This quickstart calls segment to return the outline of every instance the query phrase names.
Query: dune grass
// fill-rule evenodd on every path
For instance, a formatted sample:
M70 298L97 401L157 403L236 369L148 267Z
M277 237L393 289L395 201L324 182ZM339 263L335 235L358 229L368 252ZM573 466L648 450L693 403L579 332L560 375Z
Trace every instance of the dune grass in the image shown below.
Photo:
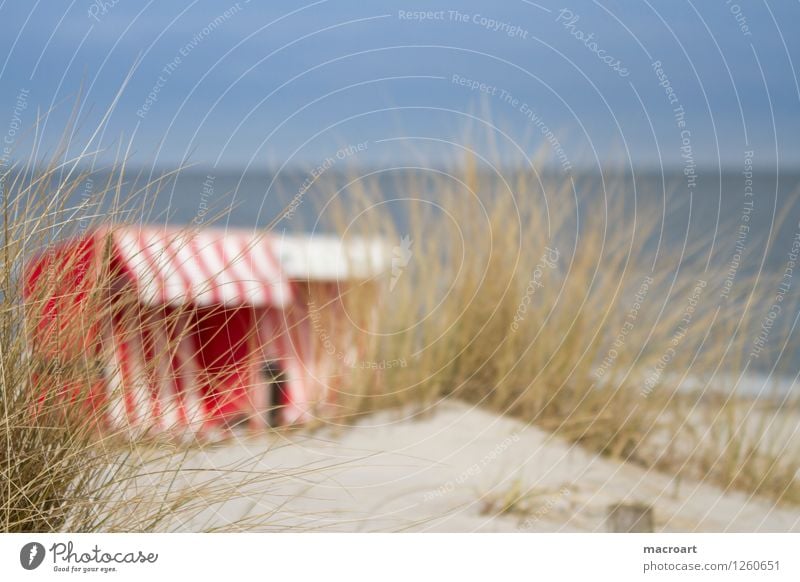
M360 359L368 364L344 369L345 380L334 379L339 390L333 422L344 422L375 409L413 406L420 415L442 398L458 398L527 421L606 456L786 503L800 503L800 440L797 436L797 401L790 392L777 398L749 399L737 392L738 383L748 381L746 354L775 282L768 278L758 285L742 276L726 302L718 301L726 273L706 262L707 240L691 244L681 253L658 246L661 208L627 207L618 182L610 181L605 198L574 190L571 180L536 170L491 176L475 157L450 173L420 172L402 175L394 189L407 195L397 203L404 215L403 227L391 214L377 179L354 178L345 189L322 193L321 221L344 236L378 236L395 244L392 271L342 298L354 330L365 347ZM382 290L378 306L364 298L374 286ZM381 368L382 361L403 363Z
M268 451L263 448L234 463L219 461L212 466L203 462L208 446L198 441L174 439L170 433L132 438L122 429L114 429L105 422L108 403L97 397L105 363L95 357L102 330L120 304L110 300L113 275L106 267L93 268L86 279L76 280L73 275L86 267L79 253L58 255L56 241L85 235L99 224L135 224L147 215L147 201L170 179L167 173L147 182L127 171L123 152L110 167L94 170L97 159L87 143L84 153L68 156L69 143L76 147L75 126L65 128L62 140L46 162L34 156L41 146L37 135L29 136L30 153L15 151L15 158L23 161L2 170L2 241L0 245L0 462L0 532L172 531L195 519L194 529L206 527L195 518L226 504L249 496L245 490L265 492L268 484L284 475L260 468L259 459ZM26 291L24 271L36 257L42 257L42 273L35 288ZM240 529L243 524L212 519L207 527ZM271 518L265 514L260 524L263 528Z
M755 284L722 305L715 301L725 277L702 262L702 243L682 254L652 250L659 226L656 213L639 208L635 216L619 195L602 201L573 190L573 182L532 170L488 178L471 157L454 171L402 177L404 224L391 217L377 181L354 180L344 192L330 191L320 219L343 236L379 237L391 244L391 270L372 280L345 287L337 309L327 310L331 297L315 297L313 333L339 364L327 379L334 395L321 422L344 425L376 409L411 407L421 416L443 398L458 398L534 424L603 455L787 503L800 503L797 402L790 394L757 401L739 396L735 389L748 370L744 355L767 301L764 288ZM244 495L250 484L267 484L283 476L259 470L257 462L195 471L205 445L158 438L133 440L96 428L104 410L90 407L98 373L85 342L114 309L106 294L68 287L69 264L51 271L51 283L23 301L21 267L32 254L48 250L55 238L82 234L99 222L131 223L145 215L140 202L166 182L168 175L132 188L123 159L74 208L66 205L93 174L82 155L68 160L62 147L45 166L32 162L3 171L3 236L0 248L0 378L0 515L3 531L158 531L178 528L214 507ZM32 356L31 329L44 326L57 345L74 345L78 354L42 361ZM52 294L89 293L79 317L51 318L44 306ZM91 289L107 290L113 274L96 272ZM529 493L520 491L501 503L510 510ZM277 515L269 514L257 520L262 530ZM414 192L436 192L433 204L429 196L414 197Z

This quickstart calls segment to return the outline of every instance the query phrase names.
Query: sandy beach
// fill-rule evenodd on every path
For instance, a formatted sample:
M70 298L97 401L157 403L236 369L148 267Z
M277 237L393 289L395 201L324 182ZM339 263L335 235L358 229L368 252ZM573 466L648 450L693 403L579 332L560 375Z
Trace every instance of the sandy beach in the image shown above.
M168 528L189 531L229 527L260 531L313 531L528 532L605 532L608 507L618 503L645 503L653 506L656 532L777 532L800 531L800 510L776 506L769 501L695 482L675 479L664 474L605 459L563 441L535 427L458 402L447 401L419 418L404 418L396 412L382 412L366 418L352 427L320 430L312 434L297 432L228 442L193 455L187 466L200 470L194 479L207 479L209 470L236 467L239 472L219 477L239 481L243 470L276 476L241 488L239 498L214 505L189 519L177 515Z

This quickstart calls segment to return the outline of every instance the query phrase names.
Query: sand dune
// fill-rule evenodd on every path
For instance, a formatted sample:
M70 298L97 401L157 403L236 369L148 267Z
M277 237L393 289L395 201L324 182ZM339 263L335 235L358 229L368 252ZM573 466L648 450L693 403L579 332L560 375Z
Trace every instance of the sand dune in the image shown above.
M606 530L605 518L609 504L638 502L653 505L656 531L748 532L755 531L800 531L800 511L735 492L725 492L714 486L672 478L640 467L601 458L523 423L457 402L445 402L422 417L410 418L388 412L373 415L353 427L248 439L215 447L191 458L190 465L201 470L234 466L274 474L276 479L243 488L242 498L214 506L186 522L175 521L170 527L191 531L219 527L237 521L250 530L270 530L492 532L586 532ZM242 476L224 476L234 481Z

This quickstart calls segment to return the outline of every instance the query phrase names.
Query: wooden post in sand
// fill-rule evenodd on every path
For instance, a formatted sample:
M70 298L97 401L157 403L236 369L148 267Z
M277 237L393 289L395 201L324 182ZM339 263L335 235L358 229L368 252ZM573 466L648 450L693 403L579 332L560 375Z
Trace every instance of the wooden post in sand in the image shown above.
M628 504L620 503L608 507L607 524L608 531L614 533L652 533L654 530L654 525L653 510L651 506L639 503L634 503Z

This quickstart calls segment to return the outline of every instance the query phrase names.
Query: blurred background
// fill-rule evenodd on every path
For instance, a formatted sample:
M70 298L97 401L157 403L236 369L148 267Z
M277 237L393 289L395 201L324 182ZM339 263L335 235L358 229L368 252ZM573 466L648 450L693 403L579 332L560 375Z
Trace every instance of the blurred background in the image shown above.
M124 160L131 179L124 185L147 183L166 173L170 179L139 194L147 199L144 222L181 224L216 222L229 226L319 231L331 228L324 213L329 201L366 188L404 231L409 201L435 203L443 181L456 190L468 188L458 175L468 163L482 179L481 197L491 197L508 189L518 173L535 172L539 181L569 186L558 196L543 186L514 195L535 197L542 214L568 201L579 225L581 208L589 203L621 209L605 227L633 229L644 218L655 226L635 245L655 252L654 268L661 252L700 256L708 268L731 269L740 282L767 272L781 278L800 217L794 194L800 181L800 89L794 62L800 59L800 42L788 27L800 13L797 3L574 1L567 5L521 0L510 2L359 2L327 0L312 2L129 2L125 0L40 1L1 4L0 125L4 169L25 160L47 160L56 151L65 161L77 157L95 173L93 180L69 194L77 205L97 189L104 171ZM104 209L83 205L76 212L95 218Z
M108 479L89 432L76 441L92 471L74 474L72 432L31 429L30 352L22 334L26 314L13 299L21 264L55 240L108 223L175 226L237 228L257 234L320 233L374 237L388 256L379 275L346 287L324 285L336 310L330 321L320 316L309 284L299 301L309 308L303 345L319 354L361 354L359 363L340 358L313 378L327 389L317 426L328 424L315 453L310 431L277 431L285 460L262 465L268 478L285 467L317 467L318 461L357 459L347 477L311 470L323 490L257 488L274 496L252 527L279 530L290 498L303 526L385 531L443 516L445 531L599 530L620 502L636 501L656 510L648 529L710 531L797 530L800 503L799 286L795 273L800 257L800 39L792 28L800 19L800 3L684 0L458 1L258 1L0 0L0 265L0 336L6 377L16 373L16 423L0 429L19 498L0 502L23 529L65 529L59 522L33 523L53 501L73 496L60 518L83 532L110 527L71 483ZM149 480L142 491L155 498L156 521L123 513L120 529L210 529L212 521L169 525L172 503ZM207 469L254 458L246 442L230 442L197 464ZM57 299L86 296L56 264L56 294ZM60 350L51 350L40 375L62 388ZM112 360L104 370L70 367L84 385L116 374ZM400 454L375 460L365 471L353 451ZM83 329L65 317L81 357L85 356ZM185 498L211 513L217 506L191 489ZM283 389L278 366L264 369L270 387ZM109 323L99 308L85 310L91 323ZM49 298L41 302L43 322L54 320ZM128 500L111 485L110 499Z

